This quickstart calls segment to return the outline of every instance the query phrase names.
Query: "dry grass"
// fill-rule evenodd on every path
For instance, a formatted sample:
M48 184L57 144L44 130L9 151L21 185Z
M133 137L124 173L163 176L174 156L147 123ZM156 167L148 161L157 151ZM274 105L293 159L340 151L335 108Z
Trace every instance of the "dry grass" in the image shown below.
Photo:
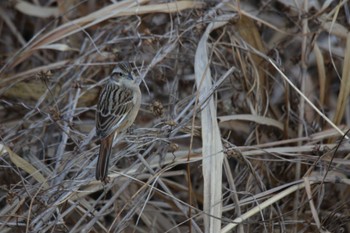
M1 122L0 167L1 192L0 199L0 232L275 232L350 232L349 184L350 146L346 131L350 122L349 94L350 88L350 10L347 2L324 1L252 1L228 2L128 0L120 2L104 1L25 1L2 2L0 6L0 118ZM120 61L133 62L136 71L144 81L141 85L143 96L143 104L133 127L118 139L110 164L110 183L104 184L94 179L98 148L94 132L94 119L97 98L100 88L111 70ZM52 5L39 5L39 2L52 2Z

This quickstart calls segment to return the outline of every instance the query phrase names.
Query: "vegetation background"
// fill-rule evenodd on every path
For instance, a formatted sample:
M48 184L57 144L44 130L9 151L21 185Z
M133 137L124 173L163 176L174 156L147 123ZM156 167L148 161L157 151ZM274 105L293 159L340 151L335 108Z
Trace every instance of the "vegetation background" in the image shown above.
M0 232L300 232L350 232L349 184L350 166L349 159L350 145L346 134L350 121L349 95L350 87L350 10L348 1L284 0L257 1L251 0L233 1L190 1L130 0L121 1L73 0L15 0L0 3L0 200ZM141 109L133 127L118 137L110 163L110 182L105 184L94 179L98 148L98 143L94 135L95 108L100 88L115 65L122 61L131 62L135 71L143 80L141 86L143 97Z

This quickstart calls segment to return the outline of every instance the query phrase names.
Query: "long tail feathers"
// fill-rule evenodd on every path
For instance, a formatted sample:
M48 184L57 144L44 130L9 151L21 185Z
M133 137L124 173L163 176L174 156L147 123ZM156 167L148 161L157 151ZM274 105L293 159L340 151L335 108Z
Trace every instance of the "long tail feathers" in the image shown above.
M107 176L108 170L109 160L112 148L113 140L114 136L113 134L105 138L101 139L100 149L99 151L99 155L96 168L96 180L98 180L105 181Z

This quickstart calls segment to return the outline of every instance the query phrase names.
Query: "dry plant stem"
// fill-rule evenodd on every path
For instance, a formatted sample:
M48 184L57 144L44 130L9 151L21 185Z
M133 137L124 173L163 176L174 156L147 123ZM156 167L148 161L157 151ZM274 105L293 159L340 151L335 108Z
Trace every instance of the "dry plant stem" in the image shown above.
M47 89L46 91L41 98L37 101L37 105L32 108L31 109L18 123L8 134L4 139L4 141L10 140L13 137L16 130L15 129L17 128L32 117L38 112L40 112L40 110L39 106L45 99L45 98L49 93L49 91ZM48 115L41 121L43 122L38 122L32 127L36 127L42 123L46 123L51 121L50 117ZM23 134L21 134L17 136L23 136ZM44 114L46 114L45 112Z
M150 184L151 188L149 190L146 200L145 200L143 205L141 209L138 214L138 219L137 217L136 225L138 225L140 219L145 208L147 203L150 199L151 194L154 188L156 183L160 181L160 176L156 176L151 185ZM154 175L155 173L144 158L138 154L138 158L142 160L141 161L150 172ZM165 185L162 181L163 185L161 186L165 186Z
M108 19L121 16L125 16L158 12L168 13L175 12L187 9L199 8L204 5L200 2L185 1L161 4L156 4L144 6L140 5L149 2L149 0L140 0L136 2L131 0L127 1L119 2L110 5L88 15L74 20L62 25L59 27L47 33L38 39L29 42L19 58L14 61L12 60L3 67L4 69L8 64L10 67L14 67L30 56L34 50L48 44L50 44L64 38L88 28L98 24ZM0 72L1 73L3 69L1 69Z
M305 146L297 147L299 146L291 147L285 146L281 147L267 148L262 148L249 146L245 147L237 147L236 149L241 152L242 156L253 156L270 154L272 155L276 154L287 155L292 157L296 157L304 153L313 153L316 149L314 145L303 145ZM186 164L185 159L187 155L186 151L179 151L174 153L177 159L175 160L180 164ZM318 151L327 151L332 150L338 146L338 144L325 144L317 147ZM333 158L332 163L339 164L348 165L350 162L344 159ZM337 151L341 153L346 153L350 152L350 146L343 144ZM173 161L173 157L174 157L173 153L167 153L166 158L163 164L171 164ZM191 156L191 162L196 162L201 159L197 157ZM155 157L151 162L152 166L156 167L157 160ZM192 152L198 154L202 154L202 150L198 149ZM321 159L325 161L331 161L326 157ZM314 158L319 158L318 156L314 156ZM313 157L308 156L309 159Z
M337 101L337 103L335 115L333 121L336 125L340 124L341 121L344 116L344 114L346 107L348 107L349 100L350 86L350 33L347 33L347 38L345 54L343 65L342 76L340 90ZM335 138L329 140L329 142L334 142Z
M236 216L240 216L242 215L240 205L236 187L229 163L226 156L224 158L224 165L226 176L228 180L229 185L232 193L234 205L235 205L235 212ZM238 228L238 232L240 233L244 233L244 229L242 224L240 224Z
M273 66L295 91L303 98L304 98L307 103L331 126L342 136L344 136L344 132L341 130L340 130L338 126L337 126L326 116L307 98L289 79L288 78L278 67L270 58L267 58L267 59L272 66ZM349 139L349 137L345 135L345 139Z
M336 124L340 124L341 120L342 119L344 115L345 109L348 105L347 106L348 102L347 102L350 90L350 68L349 63L350 65L350 54L349 56L350 50L350 33L348 33L346 39L346 47L344 53L344 60L342 65L343 67L341 80L340 91L338 96L336 109L335 114L333 121Z
M304 153L312 153L316 150L314 145L305 145L300 147L297 146L293 147L287 147L263 148L259 149L259 147L237 147L237 150L239 150L243 157L249 157L268 154L272 155L279 154L283 155L287 155L291 157L297 157ZM177 159L176 160L177 164L186 164L187 156L188 151L184 150L185 151L179 151L174 153ZM332 150L339 144L325 144L318 147L318 151L327 151ZM334 158L331 162L337 164L350 165L350 161L344 159L340 159ZM345 144L336 151L343 153L350 153L350 146ZM201 159L199 156L202 152L202 150L198 149L192 152L198 154L198 157L191 156L191 162L197 162ZM163 164L171 164L173 161L173 157L174 157L173 153L167 153L166 159ZM155 158L151 161L152 167L156 167L157 159ZM321 159L327 162L331 161L329 158L325 157ZM318 159L318 156L309 156L306 158L313 158Z
M57 7L49 7L41 6L37 3L39 2L33 1L38 5L32 4L31 3L21 0L16 1L16 2L14 7L19 11L30 16L34 16L40 18L55 17L59 16L60 11L59 11Z
M327 17L332 18L331 27L330 25L329 31L330 33L333 32L333 28L336 20L338 16L341 5L341 2L340 4L336 4L338 5L329 13ZM332 65L334 68L335 72L336 72L338 77L340 77L338 70L333 57L332 55L333 53L332 45L331 44L331 40L329 36L328 43L329 52L329 56L331 59ZM344 4L347 1L343 1ZM346 37L345 35L344 37Z
M235 69L234 67L231 67L227 72L214 83L209 92L205 93L201 93L201 95L199 98L198 108L193 107L195 104L197 99L196 96L190 101L188 103L182 110L179 114L178 112L174 120L174 121L178 123L175 129L173 129L170 135L170 139L174 139L174 135L176 135L180 129L181 129L191 120L193 116L200 112L206 105L208 100L213 94L220 86L232 73Z
M94 216L91 212L94 208L87 201L83 200L82 200L78 202L74 202L70 200L66 201L68 202L66 203L70 205L63 213L58 212L58 210L56 210L56 214L58 215L56 224L64 224L64 222L60 219L63 219L69 215L70 215L73 210L77 211L81 214L81 218L80 219L73 228L70 232L74 232L74 228L78 226L79 226L79 222L82 222L86 220L85 217L88 216L89 218L93 218ZM39 230L36 231L46 232L50 231L51 227L52 226L48 225L44 229L40 224L40 229L39 227L35 228ZM102 229L104 229L104 227L101 223L97 222ZM41 219L41 222L43 222L43 219Z
M29 230L30 225L31 227L31 221L30 223L31 217L31 216L34 200L35 202L36 198L40 191L42 191L42 188L46 187L44 186L46 185L42 184L35 193L32 197L31 201L30 202L30 206L28 212L27 222L26 227L26 232L30 231Z
M151 174L155 174L150 177L146 184L143 184L143 187L138 190L138 192L132 197L136 198L137 194L140 193L147 188L150 188L150 191L155 190L160 191L152 186L148 185L153 181L154 182L155 179L163 189L162 193L170 197L179 210L186 216L187 216L186 207L192 207L187 204L182 202L174 197L176 197L161 179L158 179L161 174L168 169L169 169L175 166L177 164L171 164L171 166L164 169L156 173L152 169L151 167L155 167L155 168L159 167L159 163L157 158L152 158L152 159L151 163L154 165L150 166L148 163L141 155L138 156L140 160ZM140 168L138 165L138 168L133 169L128 172L129 174L133 174L137 173L138 174L143 173L144 168ZM189 219L192 223L196 230L196 232L200 232L200 228L194 220L195 219ZM112 179L116 179L119 176L121 176L117 173L113 173L113 172L109 175ZM173 163L173 155L169 155L169 163ZM142 183L141 181L131 177L127 176L128 178ZM145 151L145 155L149 154L149 151ZM153 148L149 148L150 151ZM125 175L127 174L122 174ZM186 204L185 206L183 205Z
M310 1L308 9L304 11L303 1L279 1L278 6L266 1L259 6L247 5L249 1L216 3L181 1L173 1L169 4L158 1L125 1L121 3L114 0L108 3L84 2L78 6L67 5L56 19L36 18L7 4L0 4L6 15L0 15L1 19L17 14L16 21L0 25L4 63L8 62L0 76L0 106L3 123L0 127L0 134L4 144L12 149L14 154L3 149L0 166L15 175L3 188L0 231L16 231L50 232L64 230L71 232L110 232L130 231L181 232L191 224L192 232L205 232L204 217L221 219L223 228L230 223L239 224L232 231L241 233L255 231L292 231L295 225L306 232L327 230L331 232L350 228L346 221L346 198L350 183L346 176L350 163L343 155L349 154L350 146L346 139L340 143L323 143L330 138L336 137L348 128L343 125L336 127L320 124L316 127L304 124L303 135L298 137L298 122L301 112L292 104L304 97L305 119L309 116L309 101L315 103L315 99L307 98L308 82L292 93L290 88L295 88L274 64L282 64L285 73L301 72L298 80L310 74L299 71L305 61L309 72L318 72L320 79L310 76L312 83L320 87L319 101L330 112L336 112L335 102L341 102L341 94L336 91L346 86L333 69L344 69L347 51L345 43L349 37L344 18L345 0L335 5L327 1L321 7ZM155 98L163 104L163 115L155 118L145 106L136 122L137 129L127 136L110 162L117 165L111 172L112 183L102 185L92 179L97 147L92 136L95 104L101 73L107 73L114 63L121 59L135 62L150 89L144 101L146 107ZM203 206L203 178L194 171L204 168L199 165L218 156L217 150L208 153L203 146L201 122L201 114L211 107L213 98L216 108L212 111L219 116L220 136L213 136L231 147L221 150L233 159L223 157L222 185L224 192L217 203L223 202L221 218L196 207ZM230 6L235 5L241 15L246 15L252 25L262 25L252 37L252 30L247 30L248 37L243 37L238 25L249 25L235 20L212 32L205 43L209 52L205 55L208 61L203 72L210 68L213 75L210 88L205 90L205 80L198 81L193 73L195 51L209 23L219 23L217 16L232 12ZM298 211L304 214L293 220L295 193L291 193L245 220L240 219L247 212L293 186L301 185L302 181L306 185L300 192ZM259 94L264 88L257 79L261 73L270 79L266 91L269 108L259 108ZM294 170L297 162L307 169L304 180L296 180L288 169ZM268 56L253 42L253 38L262 39L269 50ZM38 72L47 71L48 88L36 77ZM235 65L238 73L225 79L224 72ZM192 204L189 200L186 180L192 178ZM312 33L306 37L304 25L307 20L321 24L309 24ZM26 45L21 44L16 33L23 37L33 39ZM314 105L310 113L319 118L319 112ZM281 5L288 8L284 15L278 14ZM115 15L102 22L97 22L114 11ZM334 59L334 67L326 69L329 59ZM248 145L235 147L236 139ZM319 133L306 134L309 127ZM304 57L295 65L297 54ZM307 19L294 17L307 14ZM196 80L201 88L192 86ZM275 57L277 62L272 62L271 53ZM191 137L193 141L190 153L189 148ZM15 68L11 69L16 62L21 62ZM191 172L185 170L191 164ZM231 222L235 218L242 222Z
M253 204L259 201L267 199L269 196L279 191L300 183L302 181L298 180L300 181L295 181L282 185L279 186L263 192L257 193L256 195L243 199L242 198L239 202L239 204L242 208L244 206ZM230 211L234 209L236 205L232 204L227 206L223 209L223 212Z
M316 149L314 145L303 145L305 146L285 147L280 147L268 148L264 149L264 148L260 149L243 151L240 153L245 156L251 156L267 154L275 154L273 153L291 155L295 154L295 156L299 156L300 154L308 152L310 153L314 151ZM319 147L319 151L326 151L334 148L338 145L336 144L326 144ZM344 146L344 151L348 151L350 148ZM339 160L335 160L334 162L338 161L342 161L347 162L343 159ZM242 147L238 147L238 149L242 150Z
M162 173L164 173L164 171L173 167L177 165L172 163L171 167L168 167L158 172L154 175L150 177L146 183L144 183L137 179L132 177L130 177L125 174L122 174L132 180L134 180L143 184L143 186L135 193L131 199L135 198L138 195L147 188L150 188L150 192L153 190L158 192L171 198L177 207L186 216L186 206L191 207L186 203L176 198L175 196L168 188L159 178ZM191 219L187 219L186 222L189 220L192 222L196 232L201 232L200 228L196 223L192 217ZM165 191L162 191L152 185L150 185L151 181L154 185L155 184L155 179L161 186L164 190ZM131 172L132 175L135 172Z
M320 89L320 94L319 98L320 100L320 106L323 107L324 107L326 95L326 76L325 63L323 55L318 45L318 44L315 43L314 46L313 51L315 55L317 63L317 67L319 79Z
M63 67L71 61L68 60L62 60L64 61L60 61L46 65L38 67L21 72L15 74L8 77L9 78L3 77L2 78L0 82L0 86L6 88L2 88L1 91L4 92L14 85L15 83L28 79L28 77L31 77L36 76L34 75L43 71L52 70ZM1 70L0 73L1 75Z
M17 224L18 224L23 227L26 227L26 223L19 223L18 221L10 222L10 218L11 220L12 216L15 216L19 208L20 209L22 207L26 200L27 199L22 197L21 199L17 199L13 201L14 202L10 204L12 205L8 205L0 211L1 216L4 216L3 222L7 224L0 224L0 230L1 232L5 232L4 227L5 229L6 225L11 226L17 226ZM10 211L11 210L13 211ZM5 217L6 216L8 217Z
M62 157L65 151L66 146L68 138L68 136L70 133L70 126L73 120L74 113L77 105L80 93L80 88L78 88L74 98L72 92L70 92L68 101L70 102L68 103L74 103L71 105L71 109L67 109L66 113L66 117L64 117L65 121L64 122L62 134L61 139L62 137L61 142L58 147L57 149L56 156L56 162L55 169L53 174L53 178L54 177L52 186L55 186L60 183L62 179L64 179L66 172L63 172L61 176L56 176L60 171L61 167Z
M200 93L198 108L194 108L193 106L195 105L197 98L196 96L190 100L186 106L182 108L181 112L177 113L175 118L174 121L178 123L175 129L173 129L170 135L170 139L174 139L173 136L177 134L179 130L183 128L193 117L193 116L202 111L201 110L206 106L208 100L221 85L232 73L235 69L235 67L231 67L227 72L214 83L213 84L209 92L204 93Z
M201 110L201 120L203 145L203 170L204 188L203 192L204 196L204 204L203 208L204 212L210 215L204 215L205 232L218 232L221 227L221 223L220 219L222 214L221 210L222 206L221 199L221 179L222 175L223 149L220 133L217 122L216 115L216 109L214 104L214 100L211 96L208 101L208 104ZM208 56L207 40L211 31L223 26L236 15L223 15L225 16L217 17L213 22L208 25L205 32L200 40L196 51L195 60L195 70L196 84L200 101L200 97L209 92L212 86L211 81L211 76L209 66ZM209 216L216 216L214 218Z
M8 16L8 15L0 6L0 16L4 21L10 29L17 39L19 43L23 46L27 43L26 42L24 38L22 37L21 33L17 30L16 26L11 20Z
M147 161L146 161L142 155L141 157L138 153L138 157L143 164L147 169L153 176L154 177L151 179L155 179L164 190L170 198L175 196L167 186L159 177L164 171L156 173L151 167ZM190 216L191 216L192 209L192 205L190 204L188 204L189 211L187 213L184 206L175 199L173 199L174 203L179 209L182 213L190 219L191 226L194 226L197 232L198 230L199 232L200 228L196 223ZM154 190L154 186L153 184L150 188L150 190L151 192L153 188ZM188 180L190 180L190 176L188 176Z
M233 115L225 116L220 116L218 117L219 123L223 123L222 122L235 120L244 121L254 122L262 125L266 125L275 127L283 131L284 129L283 123L277 120L271 118L258 115L250 114L237 114Z
M289 79L279 68L272 59L254 48L248 45L247 46L248 48L253 51L257 54L262 57L272 65L278 72L287 83L312 107L317 113L318 114L333 128L342 136L344 136L344 132L336 125L325 115L303 94ZM349 137L345 135L345 139L349 139Z
M311 208L312 215L315 221L315 223L319 231L322 232L320 220L317 213L313 199L312 190L311 192L310 182L307 177L305 177L303 178L305 185L305 189L307 196L309 200L310 210Z
M90 230L96 222L99 222L99 217L106 213L110 207L111 206L113 205L116 200L127 187L129 184L129 182L125 182L118 190L118 191L114 193L114 194L103 206L95 215L95 218L93 218L89 221L91 222L86 223L81 231L82 232L87 232L89 228ZM108 190L112 189L112 185L108 185L107 190L105 190L105 192L110 191ZM99 198L101 199L105 197L102 194ZM98 203L96 200L96 204Z
M307 61L308 53L307 49L308 41L308 31L309 33L308 25L308 19L305 17L302 21L302 33L303 39L302 37L301 59L300 63L301 69L301 84L300 91L305 94L305 88L306 78L308 78L307 71ZM298 134L298 138L302 138L304 134L305 108L305 100L302 98L300 98L299 109L299 115ZM299 212L298 207L300 203L300 194L299 190L296 190L294 201L294 209L293 220L298 221ZM301 162L297 159L296 165L295 176L295 180L299 180L301 176ZM308 12L308 0L304 0L303 4L303 8L302 12ZM297 223L292 230L296 233L297 231ZM299 141L297 146L301 146L301 142Z
M46 189L50 188L49 187L49 186L46 179L34 166L12 151L9 147L5 146L4 145L5 152L6 150L9 154L11 160L17 167L22 169L33 177L39 183Z
M259 213L267 207L275 203L281 199L289 195L298 190L305 188L306 182L305 184L305 180L297 180L298 184L293 185L279 193L278 193L269 199L258 205L250 210L244 214L235 219L229 224L222 228L220 232L225 233L230 232L236 228L236 226L240 224L246 220L254 215ZM316 176L318 177L309 177L309 179L310 185L317 184L323 182L323 178L325 182L340 183L349 184L350 180L348 179L340 178L336 176L329 176L325 177L321 176Z
M225 3L225 5L234 11L239 12L239 14L245 15L246 16L251 19L252 19L256 22L258 22L262 24L262 25L266 25L267 27L272 29L275 31L279 32L283 34L291 35L292 37L292 34L286 31L281 30L281 28L277 27L274 25L262 19L257 17L249 12L246 11L230 3Z
M189 207L188 212L189 218L192 218L192 213L191 208L193 204L192 203L192 192L191 173L190 164L189 162L191 159L190 155L192 154L193 140L194 136L195 120L196 114L193 114L192 116L191 129L191 133L189 151L187 157L187 162L188 162L186 166L186 171L188 179L187 181L188 191L188 201ZM199 91L196 94L196 96L194 104L194 113L197 111L198 107ZM202 82L204 79L204 77L203 76L200 82L199 87L200 88L196 87L200 90L201 86L202 86ZM205 73L209 67L209 64L208 64L204 67L204 75ZM192 231L192 226L189 222L189 232L191 233Z
M96 214L94 210L93 212L95 206L90 203L87 201L82 199L78 202L74 202L70 200L67 202L71 205L62 213L61 213L59 217L62 219L68 216L73 211L77 211L80 215L80 219L77 221L72 229L70 229L70 232L77 232L76 229L77 228L81 225L81 223L85 221L87 217L92 218L94 218ZM97 222L98 226L105 230L106 231L102 223L101 225L100 222ZM49 228L45 231L49 231L51 229Z
M94 12L88 15L74 20L66 23L45 34L39 38L34 37L31 41L29 41L23 51L21 52L20 57L13 62L12 60L6 65L10 65L10 67L14 67L20 63L28 57L38 48L45 45L50 44L64 38L69 36L75 33L97 24L106 20L121 13L121 11L134 6L133 1L125 1L125 2L113 4ZM118 9L120 10L115 10L114 8ZM7 67L5 65L3 68ZM1 68L0 72L3 70Z
M188 211L188 215L189 219L192 219L192 208L193 204L192 199L193 192L192 191L191 172L191 169L190 164L191 163L187 163L186 168L187 178L188 198L188 205L189 203ZM194 132L193 134L194 126L194 118L193 116L192 126L192 130L190 142L190 147L189 152L187 157L187 161L189 162L190 160L190 156L192 148L193 142L193 138ZM192 233L192 224L189 220L189 232ZM197 106L195 104L195 110Z
M145 71L145 72L142 73L141 78L143 81L144 79L144 78L149 71L150 70L158 63L163 60L166 56L176 48L177 44L176 45L177 40L171 41L169 39L169 41L166 45L159 49L155 56L153 58L149 65L147 67Z
M52 207L44 211L38 216L35 218L31 220L30 225L31 229L33 229L33 232L39 232L42 228L45 222L49 221L49 219L56 210L56 208L52 208Z

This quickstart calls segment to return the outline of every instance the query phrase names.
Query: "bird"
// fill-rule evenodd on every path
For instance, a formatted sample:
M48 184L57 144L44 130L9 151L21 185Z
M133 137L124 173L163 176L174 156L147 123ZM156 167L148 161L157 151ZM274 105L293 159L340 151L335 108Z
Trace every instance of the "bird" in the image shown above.
M125 62L120 62L113 70L101 92L98 100L95 119L96 127L96 134L100 142L100 146L95 176L96 180L100 180L106 182L108 170L109 160L111 154L114 137L128 128L132 125L139 111L141 103L141 93L138 80L132 71L130 64Z

